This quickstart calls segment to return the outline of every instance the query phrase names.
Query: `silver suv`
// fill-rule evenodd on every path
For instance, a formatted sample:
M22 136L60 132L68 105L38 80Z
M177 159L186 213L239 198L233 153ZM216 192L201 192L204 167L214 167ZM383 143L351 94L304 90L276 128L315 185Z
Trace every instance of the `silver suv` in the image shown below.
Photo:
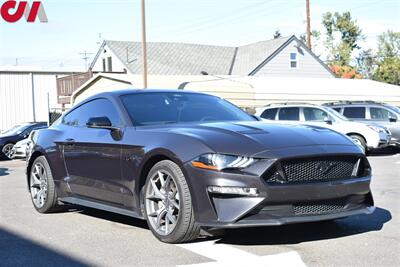
M383 127L370 125L352 121L349 120L334 110L328 107L315 105L306 103L285 103L283 104L272 104L261 108L257 108L255 115L260 117L266 121L279 121L291 124L302 124L318 126L330 129L348 136L365 151L388 146L391 139L390 132Z
M392 105L370 101L342 101L344 102L327 103L323 105L332 108L338 112L351 120L365 123L369 124L382 126L388 128L391 132L392 135L391 144L400 147L400 108Z

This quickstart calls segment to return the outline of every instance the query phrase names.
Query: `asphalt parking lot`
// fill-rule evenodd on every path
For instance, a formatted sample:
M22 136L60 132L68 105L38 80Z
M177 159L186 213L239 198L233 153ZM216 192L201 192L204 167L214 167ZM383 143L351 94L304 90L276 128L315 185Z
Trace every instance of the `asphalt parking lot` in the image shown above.
M21 160L7 161L0 162L0 266L166 266L335 266L400 266L400 155L390 150L375 154L369 157L374 173L372 188L377 209L373 215L351 217L331 222L312 223L287 226L229 230L224 237L217 239L201 239L193 244L175 245L167 245L156 240L147 228L146 223L132 218L88 209L71 209L67 212L43 215L36 212L32 205L26 188L24 172L25 163Z

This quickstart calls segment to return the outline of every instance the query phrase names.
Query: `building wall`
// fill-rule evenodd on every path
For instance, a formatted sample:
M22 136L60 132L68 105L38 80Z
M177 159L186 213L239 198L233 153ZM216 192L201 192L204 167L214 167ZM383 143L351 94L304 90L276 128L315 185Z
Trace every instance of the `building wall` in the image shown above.
M239 77L225 76L215 77L198 75L198 76L176 76L149 75L149 88L178 89L203 92L221 97L243 108L252 108L264 106L270 103L283 102L308 102L316 104L335 101L351 100L355 101L364 100L370 100L389 103L398 106L400 105L400 87L384 83L369 80L349 79L316 78L270 77ZM100 92L131 88L141 88L142 75L110 74L103 74L110 77L99 79L82 88L82 93L76 98L75 103L82 101L87 97ZM130 82L130 86L121 81Z
M275 77L283 77L281 76L290 77L319 78L334 78L330 71L329 71L316 59L309 53L305 49L301 48L300 44L295 40L294 40L263 67L257 72L256 72L254 76ZM290 53L294 52L297 53L297 68L290 68Z
M48 121L48 99L47 95L49 92L49 102L51 108L56 108L60 106L57 103L56 74L36 73L32 74L27 72L0 72L0 130L4 130L22 122L37 121ZM34 89L32 94L32 84Z
M74 104L76 104L98 93L125 89L132 88L132 85L123 82L107 79L102 78L97 80L94 84L89 85L87 90L82 91L74 100Z
M105 72L120 72L124 72L126 68L127 69L118 57L112 52L110 48L106 45L102 50L94 65L92 69L93 72L104 72L103 67L103 59L105 59L106 61L106 68ZM108 69L107 61L108 56L112 58L112 71Z

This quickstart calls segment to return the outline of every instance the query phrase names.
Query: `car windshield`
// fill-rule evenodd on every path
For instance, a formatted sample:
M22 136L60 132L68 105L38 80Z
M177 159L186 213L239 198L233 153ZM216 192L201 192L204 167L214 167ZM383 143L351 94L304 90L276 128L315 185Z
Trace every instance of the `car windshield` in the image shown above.
M229 121L255 121L256 119L235 106L226 101L214 96L192 93L158 92L153 92L149 93L138 93L125 95L121 97L124 105L134 125L138 126L164 124L177 123L210 122Z
M22 125L18 125L11 128L2 132L1 134L12 135L16 135L20 134L30 126L30 124L20 124Z
M332 108L330 107L325 107L323 108L331 114L329 115L333 115L332 116L341 120L349 121L347 120L350 120Z
M400 114L400 108L395 106L391 106L390 105L386 106L386 107L399 114Z

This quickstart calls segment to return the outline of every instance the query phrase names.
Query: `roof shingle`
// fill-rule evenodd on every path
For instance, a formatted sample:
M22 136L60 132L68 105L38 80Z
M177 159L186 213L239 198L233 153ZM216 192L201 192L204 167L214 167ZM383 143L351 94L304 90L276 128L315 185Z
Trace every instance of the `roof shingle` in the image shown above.
M256 43L238 47L220 46L193 44L182 43L150 42L147 43L148 63L148 73L155 75L200 75L203 71L211 75L248 75L258 66L284 44L290 37L280 38ZM103 44L107 45L132 74L138 74L142 72L142 57L141 42L114 41L108 40Z

